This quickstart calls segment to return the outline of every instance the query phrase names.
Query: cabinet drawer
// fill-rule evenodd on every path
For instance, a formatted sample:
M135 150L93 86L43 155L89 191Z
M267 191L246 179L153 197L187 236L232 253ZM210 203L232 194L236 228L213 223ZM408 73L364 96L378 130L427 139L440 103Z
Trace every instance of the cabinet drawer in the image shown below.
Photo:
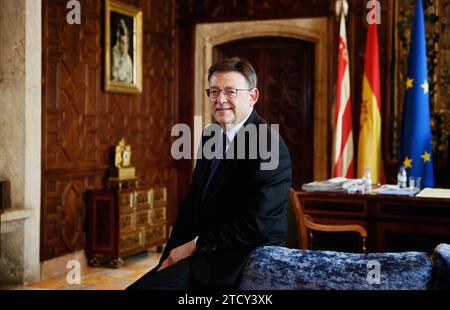
M150 214L151 210L138 210L136 213L136 224L137 226L141 226L150 224Z
M141 230L136 231L126 234L122 234L120 237L119 247L119 251L120 253L124 253L136 250L143 249L144 249L144 232L141 228Z
M119 206L120 214L126 214L134 212L134 192L121 192L119 195Z
M167 204L167 189L164 187L160 188L155 188L154 193L153 202L155 206L158 206Z
M135 214L133 213L128 213L124 214L121 214L120 217L120 231L123 232L134 230L136 226L135 219Z
M421 223L426 222L450 222L450 208L446 207L442 202L434 203L430 202L422 203L419 201L391 201L385 200L377 202L375 210L377 211L377 215L381 218L396 218L412 220L417 220Z
M152 225L156 225L165 224L166 218L166 207L164 206L165 207L160 207L150 210L150 224Z
M153 201L153 190L151 189L147 189L145 190L136 190L135 193L135 199L136 207L140 209L144 208L151 208Z
M359 215L364 216L368 214L367 207L367 202L360 200L343 200L321 199L305 199L300 199L303 206L305 213L310 214L329 214L346 216L349 215Z
M152 244L162 240L166 238L166 225L158 225L156 226L150 226L146 227L145 232L145 246L147 247L152 245Z
M133 207L134 203L134 192L121 192L119 195L119 201L120 207Z

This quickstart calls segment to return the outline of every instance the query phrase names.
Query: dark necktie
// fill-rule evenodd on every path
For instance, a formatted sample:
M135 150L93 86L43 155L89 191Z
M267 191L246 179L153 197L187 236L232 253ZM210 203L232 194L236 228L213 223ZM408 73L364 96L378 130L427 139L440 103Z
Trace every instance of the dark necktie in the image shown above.
M202 195L202 200L204 200L205 195L210 184L219 166L221 159L217 158L217 154L211 161L210 172L209 176L204 188ZM222 137L222 158L226 157L225 156L226 146L226 141L227 137L225 132L223 132Z

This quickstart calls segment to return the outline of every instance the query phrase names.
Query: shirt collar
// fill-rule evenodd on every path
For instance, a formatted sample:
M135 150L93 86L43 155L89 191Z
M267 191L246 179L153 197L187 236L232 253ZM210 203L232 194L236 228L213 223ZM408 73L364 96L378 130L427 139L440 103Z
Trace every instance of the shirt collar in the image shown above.
M241 122L237 124L228 131L226 133L229 143L230 142L233 140L237 133L242 127L247 120L249 118L253 111L253 107L252 109L245 119L241 121ZM221 136L223 133L223 127L221 130Z

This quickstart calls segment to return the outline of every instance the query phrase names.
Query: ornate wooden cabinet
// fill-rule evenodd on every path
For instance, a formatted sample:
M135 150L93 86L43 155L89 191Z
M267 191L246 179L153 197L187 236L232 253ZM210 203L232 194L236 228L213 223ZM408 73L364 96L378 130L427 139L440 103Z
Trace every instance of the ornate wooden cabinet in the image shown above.
M153 246L162 246L167 240L166 214L167 210L167 188L117 189L89 190L87 194L87 254L89 263L95 265L106 264L113 267L119 267L123 262L122 258L145 250Z

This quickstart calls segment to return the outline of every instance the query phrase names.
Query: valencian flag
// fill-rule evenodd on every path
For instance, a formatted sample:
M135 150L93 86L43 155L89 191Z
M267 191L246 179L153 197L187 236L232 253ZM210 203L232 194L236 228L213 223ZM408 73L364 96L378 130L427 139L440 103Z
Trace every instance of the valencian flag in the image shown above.
M431 137L429 99L429 88L427 72L426 46L423 9L421 0L416 0L416 8L411 35L411 40L408 61L408 72L407 70L405 97L403 111L403 120L399 150L399 164L405 166L408 176L421 177L422 183L422 187L434 187L434 182Z
M347 43L344 13L342 11L340 22L338 65L337 88L336 101L334 139L333 152L333 176L340 177L354 178L353 136L352 127L352 120L350 94L350 86L349 63L347 48Z
M360 121L360 129L358 149L357 177L362 178L365 168L370 168L373 183L379 183L381 176L381 137L380 88L379 65L377 25L374 23L368 25L366 44L364 73L363 77L362 98Z

